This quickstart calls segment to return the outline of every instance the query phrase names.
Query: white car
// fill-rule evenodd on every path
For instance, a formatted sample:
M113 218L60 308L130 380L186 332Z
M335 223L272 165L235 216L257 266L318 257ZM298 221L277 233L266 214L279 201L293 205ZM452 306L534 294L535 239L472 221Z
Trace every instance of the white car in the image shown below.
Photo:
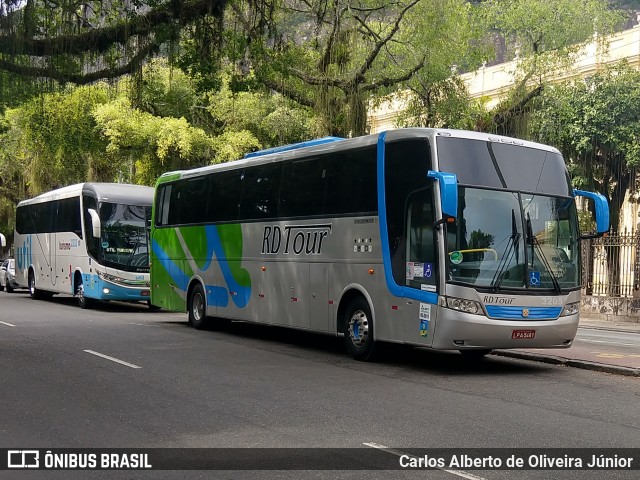
M16 283L15 274L15 260L11 258L4 261L0 267L0 291L5 290L9 293L13 292L14 289L18 288L22 288Z

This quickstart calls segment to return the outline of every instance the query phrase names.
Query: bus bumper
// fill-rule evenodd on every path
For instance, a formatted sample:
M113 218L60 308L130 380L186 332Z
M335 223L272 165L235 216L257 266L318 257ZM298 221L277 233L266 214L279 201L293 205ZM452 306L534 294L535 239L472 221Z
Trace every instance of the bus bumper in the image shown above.
M523 348L570 348L577 331L579 319L579 314L560 317L555 320L531 321L497 320L478 315L465 314L461 312L443 308L439 311L432 347L436 349L500 349Z
M146 301L150 299L150 288L137 286L125 286L103 280L95 275L90 283L84 283L85 297L100 300L128 301L132 302L141 301Z

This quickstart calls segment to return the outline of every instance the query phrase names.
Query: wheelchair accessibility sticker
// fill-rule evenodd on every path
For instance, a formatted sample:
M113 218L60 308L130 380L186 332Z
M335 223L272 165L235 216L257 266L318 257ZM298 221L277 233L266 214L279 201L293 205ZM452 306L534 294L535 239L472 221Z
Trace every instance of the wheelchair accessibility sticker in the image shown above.
M529 285L533 287L540 286L541 282L540 272L536 271L531 271L529 274Z

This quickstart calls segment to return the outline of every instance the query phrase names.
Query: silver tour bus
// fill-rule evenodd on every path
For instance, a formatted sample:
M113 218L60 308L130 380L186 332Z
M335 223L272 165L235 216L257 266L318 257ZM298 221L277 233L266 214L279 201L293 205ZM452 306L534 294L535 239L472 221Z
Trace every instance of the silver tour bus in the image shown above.
M583 194L595 203L598 236L608 230L608 204L602 195L573 190L562 155L551 146L476 132L417 128L396 130L352 139L327 138L253 153L238 161L191 170L164 174L157 182L151 232L151 303L159 307L188 313L188 320L198 329L218 319L234 319L343 336L349 353L357 359L368 360L379 341L459 351L474 358L497 348L566 348L572 344L578 325L581 280L580 237L575 197Z

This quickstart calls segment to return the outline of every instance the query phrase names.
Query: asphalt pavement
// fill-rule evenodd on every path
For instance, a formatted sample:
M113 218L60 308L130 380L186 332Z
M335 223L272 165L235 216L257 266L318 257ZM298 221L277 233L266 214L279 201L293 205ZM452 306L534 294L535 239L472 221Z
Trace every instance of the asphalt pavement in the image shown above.
M578 332L572 346L567 349L555 349L551 350L541 349L501 350L493 351L495 355L536 361L610 373L640 377L640 323L603 321L584 317L580 321Z

